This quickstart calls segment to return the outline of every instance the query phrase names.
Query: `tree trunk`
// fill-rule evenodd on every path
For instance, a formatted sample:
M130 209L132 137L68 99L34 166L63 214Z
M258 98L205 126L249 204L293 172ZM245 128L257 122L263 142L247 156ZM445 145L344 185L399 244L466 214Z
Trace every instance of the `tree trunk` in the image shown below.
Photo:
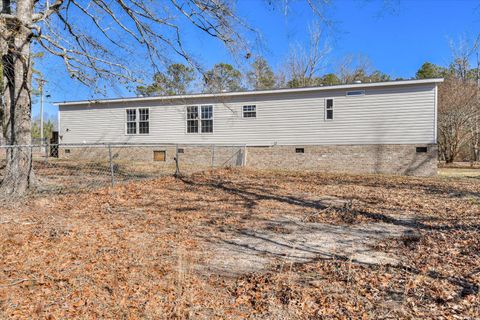
M34 177L32 166L32 155L31 148L26 145L31 145L31 84L32 72L30 47L32 32L26 26L30 25L32 20L33 0L18 0L16 10L17 21L7 21L7 30L11 32L7 42L7 51L2 53L4 83L3 94L4 101L2 123L5 144L12 145L6 151L6 166L4 170L4 177L0 187L0 193L5 195L16 196L22 195L33 185Z

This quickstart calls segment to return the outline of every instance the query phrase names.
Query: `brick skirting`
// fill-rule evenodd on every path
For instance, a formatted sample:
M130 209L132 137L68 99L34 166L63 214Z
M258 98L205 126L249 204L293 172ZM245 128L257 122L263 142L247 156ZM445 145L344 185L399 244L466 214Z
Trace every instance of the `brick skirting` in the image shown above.
M323 146L313 145L244 147L206 146L182 146L183 152L179 154L180 164L196 165L200 167L219 166L240 166L245 164L246 167L264 169L310 170L332 172L359 173L382 173L408 175L429 176L437 174L437 146L433 144L420 144L416 145L341 145ZM124 161L153 161L153 151L165 151L165 164L174 163L175 147L171 146L145 147L124 147L112 147L112 154L114 159ZM108 147L61 147L59 154L61 158L109 160ZM417 147L426 147L426 152L417 152Z

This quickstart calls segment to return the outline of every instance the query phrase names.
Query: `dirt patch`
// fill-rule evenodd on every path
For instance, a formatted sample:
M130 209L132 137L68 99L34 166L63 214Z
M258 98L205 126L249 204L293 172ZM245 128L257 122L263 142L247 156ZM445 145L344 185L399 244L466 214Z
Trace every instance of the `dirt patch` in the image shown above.
M396 238L400 238L414 230L404 226L397 226L385 223L370 223L354 225L336 225L321 223L308 223L286 216L284 216L268 223L268 228L253 230L247 229L230 232L209 239L211 246L209 250L211 258L207 260L207 270L225 275L237 275L252 272L266 271L272 264L285 263L306 263L321 259L336 260L344 260L362 264L390 264L395 265L400 262L401 257L375 249L375 245L381 240Z

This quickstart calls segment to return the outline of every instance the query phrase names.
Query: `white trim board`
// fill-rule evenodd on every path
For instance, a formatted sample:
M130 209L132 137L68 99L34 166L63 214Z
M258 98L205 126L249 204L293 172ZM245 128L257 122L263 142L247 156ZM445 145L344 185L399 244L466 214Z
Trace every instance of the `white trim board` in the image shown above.
M407 85L428 84L439 83L443 82L443 78L439 78L435 79L405 80L370 83L361 83L315 87L280 89L263 90L255 91L231 92L200 94L192 94L169 96L141 97L119 98L101 99L91 100L73 101L55 102L54 105L61 106L73 106L86 105L121 102L155 101L184 99L207 98L229 97L259 95L281 93L295 93L336 90L347 89L359 89L377 87L383 87Z

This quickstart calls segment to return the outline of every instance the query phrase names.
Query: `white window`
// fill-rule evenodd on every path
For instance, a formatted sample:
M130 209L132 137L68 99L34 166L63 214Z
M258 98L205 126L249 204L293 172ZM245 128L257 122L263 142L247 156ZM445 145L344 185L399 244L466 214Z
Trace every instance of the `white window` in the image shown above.
M126 112L126 133L129 134L135 134L137 133L136 126L136 109L127 109Z
M198 107L196 106L188 106L187 109L187 133L198 133L199 124L198 123Z
M130 108L126 110L126 134L130 135L141 134L149 134L149 108Z
M206 105L204 106L187 106L186 112L187 116L186 117L187 133L213 133L213 105Z
M149 134L149 109L145 108L140 108L142 109L138 109L139 117L139 134Z
M209 105L207 106L201 106L201 132L204 133L213 133L213 106Z
M256 118L256 106L254 105L245 105L247 106L243 106L243 117L246 118Z
M347 91L346 95L349 96L354 96L365 95L365 90L356 90L354 91Z
M334 114L334 100L331 98L327 99L325 99L325 119L328 120L333 120Z

